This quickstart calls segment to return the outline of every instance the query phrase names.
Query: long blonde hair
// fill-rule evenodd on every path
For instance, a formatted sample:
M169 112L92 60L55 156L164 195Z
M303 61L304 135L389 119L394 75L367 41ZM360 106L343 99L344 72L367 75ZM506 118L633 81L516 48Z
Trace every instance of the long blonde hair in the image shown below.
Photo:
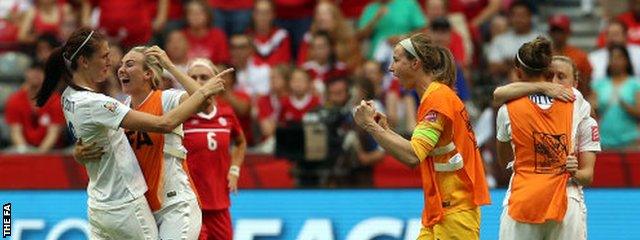
M152 74L151 82L151 86L153 90L158 90L160 86L162 80L163 68L158 58L154 56L149 56L143 53L151 47L143 46L138 46L131 49L130 51L141 53L144 57L143 62L143 70L151 70Z

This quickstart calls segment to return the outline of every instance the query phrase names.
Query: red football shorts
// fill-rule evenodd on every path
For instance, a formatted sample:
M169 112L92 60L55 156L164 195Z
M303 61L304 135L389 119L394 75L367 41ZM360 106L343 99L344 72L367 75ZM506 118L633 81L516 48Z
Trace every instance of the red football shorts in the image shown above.
M233 234L230 213L228 207L227 209L217 210L202 210L202 225L199 240L233 240Z

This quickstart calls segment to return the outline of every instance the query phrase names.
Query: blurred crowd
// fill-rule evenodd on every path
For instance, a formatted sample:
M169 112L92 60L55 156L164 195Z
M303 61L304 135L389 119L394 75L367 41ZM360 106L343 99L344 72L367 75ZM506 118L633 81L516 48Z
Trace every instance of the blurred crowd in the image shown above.
M552 40L555 54L569 56L578 66L580 78L578 88L590 102L600 122L602 148L617 150L638 149L638 120L640 114L640 81L636 77L640 71L640 29L640 0L616 1L564 0L560 2L580 2L582 17L597 19L600 30L591 52L568 44L572 34L572 18L566 15L540 13L540 5L553 6L555 1L514 0L180 0L1 0L0 5L0 116L0 148L7 152L38 153L68 149L74 145L64 125L59 96L54 96L43 108L36 108L33 99L44 78L43 65L51 51L79 26L90 26L105 33L110 39L112 75L100 91L120 99L124 98L116 75L123 53L137 45L157 45L163 48L174 63L184 69L193 58L204 57L221 66L236 68L235 74L228 79L224 98L233 106L247 136L250 153L275 155L296 162L294 173L299 186L371 186L372 165L382 160L386 154L371 137L356 127L351 118L352 107L363 99L375 101L376 109L386 114L392 127L409 137L413 129L419 98L414 91L405 90L388 71L393 47L398 41L414 33L428 32L434 42L450 49L457 64L456 90L473 119L478 144L482 149L490 185L505 185L506 179L494 161L495 107L491 105L491 94L496 86L519 80L512 70L513 58L521 44L543 34ZM167 72L162 83L163 88L182 88Z

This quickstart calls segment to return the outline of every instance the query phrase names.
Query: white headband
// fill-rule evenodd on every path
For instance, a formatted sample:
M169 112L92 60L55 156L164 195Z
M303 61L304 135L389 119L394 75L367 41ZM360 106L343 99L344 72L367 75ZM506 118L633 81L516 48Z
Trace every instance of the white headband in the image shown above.
M82 43L76 50L68 59L63 55L63 57L68 68L72 67L71 66L72 61L79 52L86 44L91 38L94 33L94 31L92 30Z
M206 68L211 71L214 75L216 74L216 70L212 68L212 67L206 60L202 59L196 59L192 61L188 68L189 69L190 69L196 66L201 66Z
M529 66L522 61L519 55L519 52L517 52L516 57L517 60L521 65L529 70L534 71L541 71L545 69L543 68L534 68Z
M398 43L406 50L410 53L416 58L419 58L417 53L414 47L412 42L411 42L410 38L407 38L403 40Z

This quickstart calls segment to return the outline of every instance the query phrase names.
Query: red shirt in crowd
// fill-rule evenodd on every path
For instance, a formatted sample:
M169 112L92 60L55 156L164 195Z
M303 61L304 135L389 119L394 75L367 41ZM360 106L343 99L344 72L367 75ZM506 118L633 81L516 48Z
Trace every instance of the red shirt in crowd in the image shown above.
M296 64L298 65L302 65L306 62L307 62L309 47L311 43L312 37L312 33L309 31L307 31L300 42L298 51L298 55Z
M18 46L17 38L18 34L18 28L16 25L5 19L0 18L0 54L6 51L15 50Z
M459 33L455 32L456 31L451 31L450 34L450 41L449 46L448 46L453 56L456 63L462 66L465 66L465 59L467 55L463 40Z
M146 44L150 39L152 35L152 15L149 14L148 0L92 0L94 6L98 6L100 10L99 28L103 29L107 32L108 36L121 40L122 45L126 48Z
M30 102L29 97L26 91L21 89L9 96L6 103L5 116L7 124L11 125L18 124L22 126L22 133L27 143L32 146L39 146L46 136L48 127L52 125L64 125L64 118L61 105L61 99L59 94L54 92L44 106L40 108L37 108Z
M209 3L212 8L220 9L225 10L233 10L248 9L252 9L254 5L254 1L252 0L209 0Z
M358 19L360 16L364 8L370 1L370 0L346 0L342 1L339 1L339 7L342 11L343 14L345 18L352 19Z
M286 96L280 98L280 102L281 110L278 117L278 121L280 125L285 125L289 122L301 122L303 118L304 114L310 111L321 104L319 97L309 94L301 99L296 99L292 96Z
M184 10L183 8L183 4L181 0L169 0L169 6L167 16L167 20L182 20ZM155 18L157 14L158 1L156 0L147 0L149 8L148 7L149 15L153 18Z
M258 122L270 118L276 119L279 115L280 110L281 112L281 105L280 98L273 94L269 95L263 95L257 98L258 113L257 116Z
M258 64L265 63L271 66L274 66L278 64L288 64L291 58L291 42L287 31L283 29L278 28L273 30L267 35L259 35L254 32L249 33L253 37L253 41L255 48L254 58Z
M203 113L199 113L186 120L183 125L184 133L184 137L183 144L188 151L186 163L187 163L189 174L197 191L201 208L204 210L219 210L228 208L230 205L227 175L231 162L231 155L229 150L231 145L232 139L240 135L243 131L233 110L230 105L218 102L212 112L208 114Z
M306 18L313 16L313 11L315 7L317 0L274 0L276 8L276 15L278 19L285 19L292 20Z
M636 44L640 44L640 23L635 18L633 12L627 12L622 14L617 17L618 21L622 22L627 28L627 43ZM599 35L597 40L597 44L599 48L605 47L606 37L606 32L602 31Z
M483 9L487 7L489 3L488 0L448 0L448 12L453 13L460 12L464 14L468 22L470 22L481 13Z
M326 82L326 81L336 77L342 77L348 75L348 71L345 64L341 62L336 62L332 68L328 65L321 65L314 61L309 61L302 65L302 68L307 71L312 80Z
M188 57L190 59L201 57L210 59L213 63L217 64L221 64L228 63L230 58L228 45L227 44L227 37L225 33L218 28L212 27L208 33L203 36L199 37L194 35L187 29L183 30L189 44Z
M43 21L41 13L36 7L33 22L33 28L34 32L38 35L42 35L46 33L51 34L55 36L60 36L60 29L63 23L63 19L65 18L64 13L64 4L57 4L56 7L58 11L58 20L53 23L48 23Z

